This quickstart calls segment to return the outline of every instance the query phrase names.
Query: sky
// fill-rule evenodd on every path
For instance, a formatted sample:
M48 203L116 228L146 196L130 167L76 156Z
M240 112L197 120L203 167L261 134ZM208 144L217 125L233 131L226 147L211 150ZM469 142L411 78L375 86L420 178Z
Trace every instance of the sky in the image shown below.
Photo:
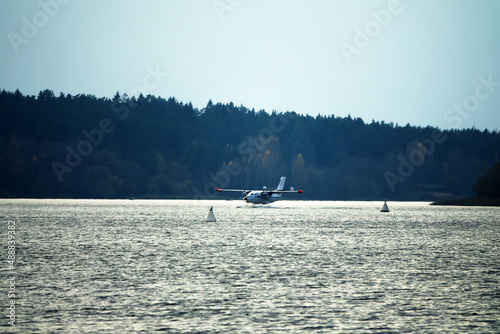
M57 94L90 94L100 97L113 97L117 91L130 95L148 94L176 99L202 109L209 101L235 104L258 110L294 111L300 114L361 117L365 122L383 121L401 125L436 126L442 129L475 127L479 129L500 130L500 0L161 0L0 0L0 89L34 95L47 88Z

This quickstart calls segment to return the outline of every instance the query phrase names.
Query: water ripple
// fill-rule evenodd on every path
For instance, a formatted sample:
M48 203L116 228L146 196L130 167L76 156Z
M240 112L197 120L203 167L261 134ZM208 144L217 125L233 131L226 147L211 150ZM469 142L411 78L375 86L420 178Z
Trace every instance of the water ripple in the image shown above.
M260 208L249 210L236 202L216 201L150 201L0 200L0 214L3 220L19 219L19 245L17 252L18 321L14 332L69 332L264 333L275 332L358 333L445 332L500 333L500 228L498 208L470 208L436 207L421 203L393 203L389 214L379 213L380 202L277 202L272 209ZM218 219L217 223L204 223L203 219L212 204ZM7 305L6 293L1 293L0 304Z

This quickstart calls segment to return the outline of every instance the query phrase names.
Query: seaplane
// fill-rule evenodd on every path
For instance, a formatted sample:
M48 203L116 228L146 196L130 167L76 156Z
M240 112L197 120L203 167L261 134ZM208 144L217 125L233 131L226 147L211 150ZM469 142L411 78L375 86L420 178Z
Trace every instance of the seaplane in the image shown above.
M242 194L243 200L249 204L258 205L264 205L272 203L280 199L283 193L303 193L303 190L295 190L292 186L288 189L284 189L286 178L284 176L280 178L280 181L276 189L268 189L264 186L262 190L255 190L233 189L226 189L216 188L215 190L218 192L241 192Z

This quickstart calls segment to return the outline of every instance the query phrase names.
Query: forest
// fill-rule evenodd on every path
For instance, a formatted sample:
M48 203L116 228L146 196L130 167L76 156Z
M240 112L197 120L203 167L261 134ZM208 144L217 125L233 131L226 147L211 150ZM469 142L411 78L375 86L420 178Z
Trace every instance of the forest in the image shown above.
M118 92L111 98L83 94L73 95L44 90L36 96L2 90L0 94L0 197L45 198L227 198L225 194L215 193L215 187L250 189L276 186L280 176L288 176L286 185L305 190L303 195L287 194L286 199L311 200L430 200L474 196L478 181L500 160L500 133L496 130L459 129L443 130L433 127L402 126L391 122L377 121L366 122L360 118L298 114L293 111L280 112L250 109L241 105L208 102L205 108L199 109L171 97L167 99L150 95L134 98Z

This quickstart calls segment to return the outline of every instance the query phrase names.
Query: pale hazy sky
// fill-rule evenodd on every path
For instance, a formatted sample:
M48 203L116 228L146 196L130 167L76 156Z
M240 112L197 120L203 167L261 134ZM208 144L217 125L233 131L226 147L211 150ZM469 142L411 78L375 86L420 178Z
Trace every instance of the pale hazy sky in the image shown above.
M283 111L292 110L302 114L361 117L366 123L374 119L393 123L452 128L476 127L480 129L500 130L500 0L373 0L369 1L327 0L133 0L0 0L0 89L17 90L33 96L44 89L73 94L83 93L111 97L118 91L132 95L141 92L192 103L202 109L208 101L241 104L249 108Z

